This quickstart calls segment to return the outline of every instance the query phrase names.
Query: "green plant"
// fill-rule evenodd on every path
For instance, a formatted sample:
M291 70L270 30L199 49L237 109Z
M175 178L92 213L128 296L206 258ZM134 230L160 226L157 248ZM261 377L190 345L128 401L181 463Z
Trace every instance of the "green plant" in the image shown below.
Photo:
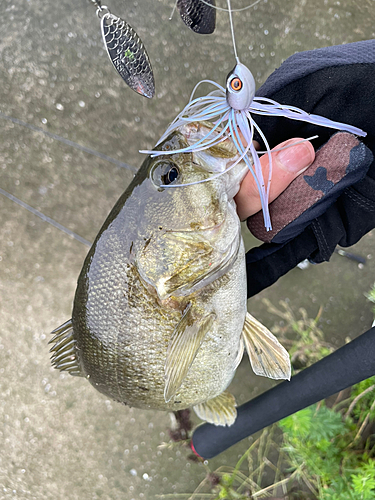
M354 491L360 496L356 497L362 500L369 500L375 498L375 461L373 460L366 463L359 467L357 473L351 475L352 482Z
M374 283L371 290L366 294L365 294L368 299L369 300L373 303L375 304L375 283Z
M221 466L214 470L210 469L207 461L203 463L207 473L205 478L192 494L174 494L158 495L157 498L172 499L183 498L187 500L243 500L268 498L279 490L287 493L287 486L297 475L298 471L284 475L281 466L285 453L280 448L280 433L277 425L273 425L261 432L259 437L253 441L251 445L238 461L234 467L226 466ZM264 484L264 476L269 478L268 484Z
M275 306L267 299L263 299L263 302L267 308L268 312L282 319L272 327L272 331L278 338L283 345L287 348L291 358L291 362L296 372L302 368L306 368L329 354L333 351L333 346L324 340L324 335L318 324L322 312L322 308L320 308L315 318L309 318L306 310L302 308L298 309L299 316L296 315L290 305L285 301L279 301L279 309Z
M192 495L178 495L191 500L238 500L270 498L280 498L294 500L375 500L375 443L374 434L365 432L364 422L367 418L367 425L373 425L372 414L369 408L371 390L375 383L375 377L353 387L350 396L344 400L339 398L334 407L330 408L323 402L304 409L286 418L280 422L264 430L248 449L234 467L222 466L212 472L206 462L207 475ZM168 498L167 494L159 498Z
M359 499L375 498L375 447L370 436L364 444L358 437L363 422L354 420L347 412L343 415L333 408L329 408L323 403L318 406L314 405L286 418L279 424L284 433L284 446L290 460L291 469L299 467L300 471L299 479L308 478L314 497L323 500L343 500L348 498ZM351 403L355 400L354 393L350 398Z
M375 283L374 283L371 290L367 293L365 295L369 301L370 301L374 304L375 304ZM375 305L374 305L372 310L373 311L374 319L375 317Z

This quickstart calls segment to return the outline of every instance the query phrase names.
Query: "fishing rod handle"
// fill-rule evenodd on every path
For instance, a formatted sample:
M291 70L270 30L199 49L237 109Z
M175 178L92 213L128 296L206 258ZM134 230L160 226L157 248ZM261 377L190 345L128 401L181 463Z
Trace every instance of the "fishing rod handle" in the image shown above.
M200 426L194 431L191 442L192 450L199 456L205 459L212 458L243 439L268 426L300 410L374 375L375 371L375 326L363 334L326 357L295 375L290 381L283 382L237 408L237 419L231 427L222 427L207 423Z

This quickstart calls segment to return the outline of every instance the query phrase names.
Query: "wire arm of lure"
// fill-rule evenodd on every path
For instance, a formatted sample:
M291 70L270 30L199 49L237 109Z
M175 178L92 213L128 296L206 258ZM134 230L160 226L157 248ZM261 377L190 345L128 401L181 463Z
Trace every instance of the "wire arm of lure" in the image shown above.
M90 0L92 4L96 7L96 13L97 17L101 20L102 19L104 15L108 14L109 16L111 14L109 9L106 5L102 5L101 0Z
M175 0L175 2L173 8L169 17L170 22L171 21L176 10L177 5L178 1L179 0Z
M95 7L99 10L101 10L102 9L101 0L89 0L94 6Z
M208 6L210 6L219 11L228 12L241 12L249 9L253 7L258 4L261 0L257 0L251 4L241 8L230 9L217 6L214 6L210 4L205 0L200 0L202 3Z

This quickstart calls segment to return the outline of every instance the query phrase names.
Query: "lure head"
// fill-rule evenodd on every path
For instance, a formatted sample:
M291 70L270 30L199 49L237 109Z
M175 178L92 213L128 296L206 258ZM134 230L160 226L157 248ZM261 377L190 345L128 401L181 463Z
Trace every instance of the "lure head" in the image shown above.
M226 90L226 97L228 105L235 110L245 110L249 108L255 95L255 89L256 87L254 78L250 70L246 66L241 63L237 63L233 70L227 75Z

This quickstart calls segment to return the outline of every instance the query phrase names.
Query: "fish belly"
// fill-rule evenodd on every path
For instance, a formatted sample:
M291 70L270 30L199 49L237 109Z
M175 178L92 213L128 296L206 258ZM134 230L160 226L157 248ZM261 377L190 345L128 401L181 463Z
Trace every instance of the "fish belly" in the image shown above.
M213 328L204 339L188 374L179 392L181 399L187 407L206 401L219 395L227 388L234 376L237 367L242 358L243 349L241 336L247 310L245 255L244 246L241 240L238 256L231 270L210 285L213 290L210 300L206 307L209 312L214 311L216 315L216 320Z
M96 389L115 400L137 408L168 410L178 410L203 402L216 396L226 389L233 377L242 352L241 335L246 313L246 278L244 245L241 239L237 258L228 272L194 294L194 298L207 313L215 313L216 317L213 327L205 336L185 379L174 397L167 403L164 398L165 378L165 366L169 342L181 317L181 311L162 307L154 294L145 286L134 268L128 267L120 277L118 270L122 264L114 259L113 268L116 272L107 271L105 276L98 277L78 290L77 302L86 303L73 316L73 323L82 372ZM106 298L104 302L100 298L103 294Z

